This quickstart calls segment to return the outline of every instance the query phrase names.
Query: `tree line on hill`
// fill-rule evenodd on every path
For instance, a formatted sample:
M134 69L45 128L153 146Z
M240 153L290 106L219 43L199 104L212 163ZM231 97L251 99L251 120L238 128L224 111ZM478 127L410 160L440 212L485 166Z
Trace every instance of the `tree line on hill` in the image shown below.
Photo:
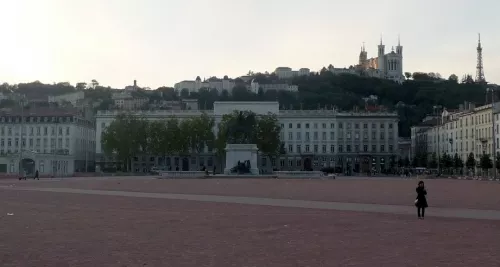
M104 152L107 156L113 156L123 164L122 170L131 171L131 159L138 155L152 155L165 158L172 155L185 156L196 156L198 164L200 155L208 148L208 152L214 152L218 159L224 159L226 144L232 133L228 130L240 123L237 112L224 115L218 126L218 131L214 134L213 129L215 125L214 119L204 113L200 116L183 119L172 117L165 120L148 121L144 118L125 113L118 115L110 125L106 127L102 135L102 145ZM244 127L250 135L250 141L258 146L260 155L272 158L284 153L280 137L281 127L275 114L255 116L252 112L244 112L245 116L251 115L255 118L251 121L246 121Z
M400 84L388 80L348 74L335 75L324 68L320 72L305 76L296 77L286 80L280 80L273 74L253 74L256 81L262 84L269 83L286 83L298 85L299 93L271 90L261 90L256 94L247 90L247 84L240 78L235 78L235 86L231 94L227 91L218 92L214 89L203 88L196 92L189 92L186 88L177 93L172 87L160 87L155 90L139 90L135 93L148 98L152 101L169 100L178 100L182 98L189 98L198 99L200 109L212 109L214 101L279 101L281 109L310 109L331 108L335 107L340 110L351 110L356 107L362 111L366 105L375 106L382 106L387 109L396 111L399 115L399 136L410 137L410 127L419 123L427 115L432 113L434 106L439 105L448 109L455 109L466 101L480 105L485 103L487 85L475 83L470 75L464 76L460 82L456 75L452 75L447 79L441 79L438 74L415 73L405 73L407 80ZM6 84L0 85L0 92L18 92L34 98L71 92L79 90L85 90L87 98L101 101L100 109L108 109L111 103L111 93L117 89L101 86L95 79L90 83L79 83L73 86L68 83L44 84L37 82L12 85ZM1 102L0 107L16 104Z

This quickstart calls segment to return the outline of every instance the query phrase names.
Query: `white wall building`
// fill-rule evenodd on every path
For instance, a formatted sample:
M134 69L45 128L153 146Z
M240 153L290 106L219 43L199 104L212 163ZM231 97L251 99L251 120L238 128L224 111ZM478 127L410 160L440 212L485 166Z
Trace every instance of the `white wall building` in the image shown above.
M492 155L495 150L493 143L493 117L498 117L498 114L493 114L491 104L475 107L469 103L466 103L465 107L453 112L444 111L438 119L432 123L435 125L428 125L424 127L418 126L412 127L412 147L418 143L416 139L419 135L421 139L420 142L426 141L426 146L425 153L430 154L435 153L440 157L445 153L451 156L457 154L465 163L469 154L473 153L476 160L478 162L482 154L487 154ZM420 135L413 134L418 128ZM495 122L495 127L499 127L497 122ZM499 139L498 130L496 134ZM425 138L421 137L425 134Z
M194 80L187 80L179 82L174 85L175 90L176 90L180 93L183 89L187 89L190 92L198 92L201 88L216 89L220 94L223 90L227 90L230 94L235 85L234 79L229 79L228 76L224 76L223 79L219 79L213 77L207 80L202 81L199 76Z
M260 88L265 92L269 90L281 91L298 92L298 90L299 90L297 85L281 84L260 84L254 80L252 80L250 84L250 89L253 93L257 94L258 93Z
M366 172L374 168L380 171L389 168L391 159L398 155L398 117L396 113L365 113L341 112L334 110L279 110L279 102L214 102L214 111L208 111L210 116L214 117L217 126L223 115L236 110L249 110L261 114L273 113L277 114L282 128L281 139L288 153L278 159L259 158L259 168L268 172L273 169L288 170L319 169L324 166L334 166L343 171L350 170L357 172ZM197 165L196 157L182 157L175 155L169 155L167 160L152 156L144 156L138 155L134 162L134 170L139 171L147 171L153 166L166 161L167 166L178 167L182 170L192 170L201 168ZM106 165L108 160L103 154L101 146L101 136L105 128L110 125L119 113L115 111L99 111L96 118L96 152L102 166ZM159 120L166 119L172 116L181 119L202 115L202 111L190 110L161 110L159 111L143 111L134 113L151 120ZM216 164L217 160L214 154L206 148L201 156L202 160L199 164L211 168ZM217 165L217 171L222 169Z
M302 68L298 70L292 70L291 68L287 67L277 67L274 72L279 79L287 79L299 76L306 76L310 75L310 69L306 68Z
M66 176L73 175L75 171L92 171L95 160L95 128L93 122L85 119L76 112L56 109L39 109L31 111L27 110L23 112L15 111L0 114L0 173L6 173L15 174L19 173L19 164L20 150L24 168L28 174L33 175L35 170L39 170L40 175L51 176Z
M53 96L48 96L48 102L51 103L57 103L61 104L64 102L69 102L75 107L77 107L78 103L83 100L85 99L85 93L82 91L76 91L78 92L74 92L61 95Z

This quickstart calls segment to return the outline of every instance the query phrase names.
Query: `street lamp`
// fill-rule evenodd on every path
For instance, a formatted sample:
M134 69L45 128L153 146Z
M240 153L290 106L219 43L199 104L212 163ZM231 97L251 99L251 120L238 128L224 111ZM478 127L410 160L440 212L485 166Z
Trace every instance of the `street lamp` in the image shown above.
M495 104L494 93L496 89L497 88L487 88L486 90L487 92L491 92L491 103L492 105L491 110L492 134L492 146L493 146L492 150L494 177L495 180L497 176L496 161L496 140L495 121Z

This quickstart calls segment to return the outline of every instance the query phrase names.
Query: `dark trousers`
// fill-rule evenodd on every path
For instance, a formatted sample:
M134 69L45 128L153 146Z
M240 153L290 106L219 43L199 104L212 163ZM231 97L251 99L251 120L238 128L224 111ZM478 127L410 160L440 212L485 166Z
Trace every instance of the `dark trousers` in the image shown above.
M418 207L417 209L418 217L425 217L425 207Z

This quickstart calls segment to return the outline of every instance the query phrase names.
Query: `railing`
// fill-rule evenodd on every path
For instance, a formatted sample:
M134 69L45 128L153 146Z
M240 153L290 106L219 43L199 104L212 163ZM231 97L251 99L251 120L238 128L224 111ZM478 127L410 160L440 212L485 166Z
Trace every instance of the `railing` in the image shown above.
M205 172L203 171L160 171L160 173L159 173L161 178L200 178L205 177Z
M273 174L277 176L277 178L318 178L323 176L323 173L320 171L275 171Z

